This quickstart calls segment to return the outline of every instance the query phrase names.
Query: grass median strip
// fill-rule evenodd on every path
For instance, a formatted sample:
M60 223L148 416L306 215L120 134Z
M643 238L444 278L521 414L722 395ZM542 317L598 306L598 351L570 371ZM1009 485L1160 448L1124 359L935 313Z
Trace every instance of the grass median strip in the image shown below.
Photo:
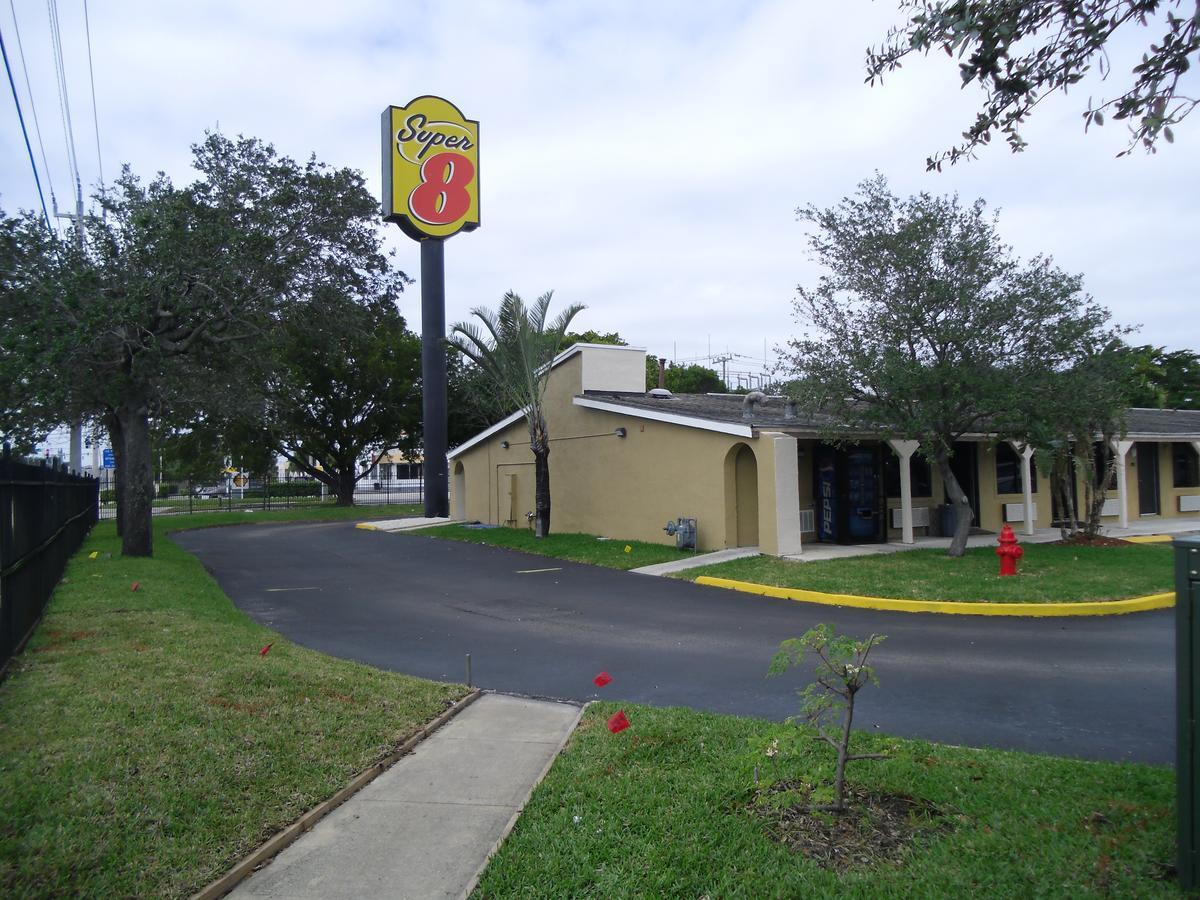
M1026 544L1017 577L1000 577L994 548L971 548L960 559L949 558L942 550L917 550L807 563L760 556L686 570L673 576L691 580L704 576L833 594L912 600L1005 603L1050 603L1119 600L1167 592L1173 590L1172 549L1166 544L1147 544L1112 547L1086 547L1067 545Z
M338 660L294 645L237 611L200 564L165 537L168 528L316 518L363 518L366 509L207 514L156 522L154 559L122 559L112 523L100 523L72 561L36 634L0 689L0 808L0 886L6 896L185 896L216 878L265 839L332 794L467 692L464 686L429 682ZM398 515L395 507L369 514Z
M489 528L474 528L454 524L434 526L422 529L414 533L426 536L501 547L554 558L625 570L689 557L693 555L690 551L681 551L671 546L631 540L597 538L593 535L574 533L552 533L544 538L536 538L530 530L503 527Z
M857 793L904 799L912 838L887 854L851 859L839 868L826 868L811 841L796 841L788 806L830 779L833 752L790 725L682 710L623 705L632 727L614 736L603 726L616 704L591 705L563 755L557 760L480 882L479 896L622 898L650 896L987 897L1180 896L1170 877L1174 850L1174 776L1169 769L1129 764L1095 763L1009 752L976 750L856 733L854 752L888 753L890 760L856 762L848 778Z

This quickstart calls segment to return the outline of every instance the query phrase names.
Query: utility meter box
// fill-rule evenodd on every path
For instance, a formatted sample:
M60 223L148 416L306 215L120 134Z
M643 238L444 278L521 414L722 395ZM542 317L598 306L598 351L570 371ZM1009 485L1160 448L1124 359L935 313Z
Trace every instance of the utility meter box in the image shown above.
M664 529L668 535L673 535L676 539L677 549L689 549L695 551L697 547L697 519L688 517L681 517L676 520L668 522Z

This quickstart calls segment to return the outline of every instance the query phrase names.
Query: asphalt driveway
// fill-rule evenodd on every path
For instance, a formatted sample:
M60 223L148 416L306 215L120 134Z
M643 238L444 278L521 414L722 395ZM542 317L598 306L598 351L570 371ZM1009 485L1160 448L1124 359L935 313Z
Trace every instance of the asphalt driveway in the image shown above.
M1174 763L1174 631L1172 610L1099 618L1050 619L943 616L840 609L762 597L427 537L360 530L344 523L218 527L175 534L173 539L200 558L239 608L297 643L346 658L431 679L464 681L466 653L471 655L474 685L507 692L580 700L601 698L781 719L798 711L796 692L807 680L796 671L778 679L764 676L779 642L823 621L857 637L879 632L889 637L872 656L882 685L864 690L857 705L855 726L948 743L1017 749L1094 759ZM590 680L602 669L615 679L601 691Z

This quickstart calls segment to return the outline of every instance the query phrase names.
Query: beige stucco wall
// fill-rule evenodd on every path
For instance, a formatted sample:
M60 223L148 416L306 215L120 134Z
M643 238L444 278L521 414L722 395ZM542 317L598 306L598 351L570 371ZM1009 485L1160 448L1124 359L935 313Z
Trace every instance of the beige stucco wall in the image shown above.
M981 442L977 445L980 515L980 527L986 531L999 532L1005 524L1003 506L1007 503L1024 504L1024 492L1003 493L997 492L996 449L994 444ZM1033 479L1036 489L1031 497L1036 510L1035 528L1049 528L1052 521L1052 512L1049 480L1034 465ZM1025 521L1021 519L1007 523L1017 529Z
M815 438L763 432L747 437L654 420L626 413L580 407L571 401L584 387L603 388L607 382L633 385L644 376L644 355L631 351L603 353L600 359L587 349L562 361L551 374L545 405L551 440L552 530L669 544L675 541L662 530L667 521L683 516L697 518L699 550L712 550L738 546L738 484L755 483L758 547L768 555L799 551L798 523L801 510L814 508L813 473ZM534 510L534 465L523 418L450 459L451 509L455 515L491 524L530 527L526 515ZM995 532L1003 526L1003 503L1023 503L1023 494L997 494L994 447L984 441L977 444L980 527ZM1200 488L1174 488L1170 444L1159 443L1159 460L1162 516L1178 516L1178 495L1200 493ZM914 508L931 507L930 528L915 528L917 535L936 533L944 492L940 472L933 466L931 497L913 496ZM1037 528L1050 527L1052 507L1048 476L1042 472L1037 477ZM1138 519L1137 472L1132 449L1127 459L1129 520ZM749 447L754 461L752 477L745 467L739 480L736 461L739 446ZM900 507L899 498L887 498L887 539L900 540L902 530L891 527L891 509ZM811 529L802 535L806 544L817 537ZM663 413L674 413L669 401L663 401ZM613 434L618 427L627 430L624 439ZM893 452L885 442L881 452Z
M667 521L684 516L698 519L698 548L709 551L737 545L736 520L726 513L736 507L727 484L732 452L741 443L753 450L757 470L759 547L766 553L778 553L778 521L774 479L775 442L760 435L747 438L573 405L572 398L581 391L586 350L560 363L551 374L544 405L551 442L550 466L552 530L669 544L675 541L662 530ZM451 488L466 491L461 506L452 498L451 509L463 509L468 520L528 527L525 514L534 509L534 466L523 418L456 456L450 461ZM627 429L624 439L613 435L618 426ZM462 466L463 479L454 477L459 462ZM516 493L510 490L515 475Z

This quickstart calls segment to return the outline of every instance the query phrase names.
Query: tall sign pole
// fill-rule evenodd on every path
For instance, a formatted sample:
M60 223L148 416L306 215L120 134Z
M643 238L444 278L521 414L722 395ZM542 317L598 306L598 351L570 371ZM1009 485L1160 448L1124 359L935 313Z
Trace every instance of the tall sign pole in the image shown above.
M386 221L397 223L407 236L421 243L424 514L428 517L447 517L449 513L447 458L447 378L445 330L444 242L449 236L479 227L479 123L465 118L455 105L439 97L421 96L402 107L390 106L382 113L383 215Z

